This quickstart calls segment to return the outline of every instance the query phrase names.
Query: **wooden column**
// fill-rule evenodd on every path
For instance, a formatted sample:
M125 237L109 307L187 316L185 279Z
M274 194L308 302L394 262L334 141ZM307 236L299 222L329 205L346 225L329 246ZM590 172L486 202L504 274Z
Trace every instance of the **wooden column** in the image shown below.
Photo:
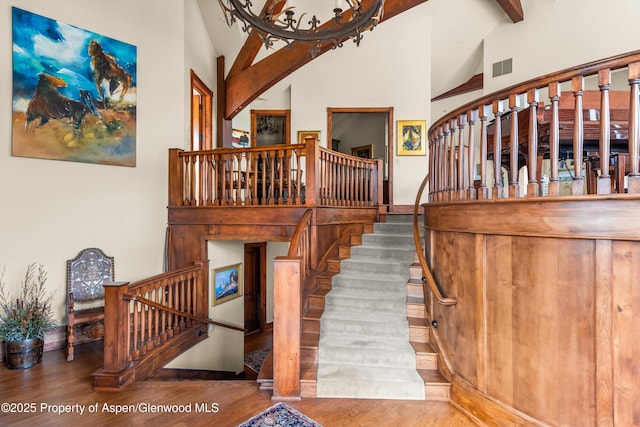
M630 168L628 180L628 193L640 193L640 170L639 162L640 140L640 103L639 99L640 71L640 63L634 63L629 65L629 82L631 90L630 93L629 142L629 152Z
M486 199L489 197L489 193L487 183L487 168L488 146L487 125L487 121L490 110L490 106L484 106L480 112L481 127L480 156L479 165L480 163L480 185L478 191L478 199Z
M116 282L103 285L105 289L104 299L105 303L104 310L104 356L103 368L94 373L94 390L120 390L135 380L135 369L129 369L129 334L121 331L129 331L129 300L124 298L128 291L129 282Z
M599 147L600 167L601 173L597 180L597 194L611 194L611 181L609 165L610 161L610 103L609 92L611 80L611 70L606 70L601 70L598 74L598 84L601 92L600 115L600 143Z
M478 114L478 110L473 110L468 112L469 129L467 151L467 197L470 201L476 199L476 189L474 185L475 171L475 132L474 125L477 119Z
M276 257L274 261L274 316L273 339L273 374L274 386L272 400L301 400L300 371L301 308L301 298L300 294L301 288L301 259L290 257Z
M182 206L183 198L182 192L184 176L184 166L179 154L184 150L173 148L169 150L168 173L168 202L169 206Z
M553 82L549 84L548 92L551 103L552 116L550 126L550 175L548 193L549 196L556 196L560 194L558 165L559 161L559 114L558 105L561 93L561 88L558 82Z
M582 174L584 135L583 98L584 86L584 79L581 75L572 79L572 88L574 96L574 121L573 146L574 174L572 184L572 195L580 195L584 194L584 178Z
M518 138L518 119L519 99L519 95L515 94L509 95L509 107L511 111L510 124L511 124L510 133L510 170L509 193L509 198L515 198L519 197L519 187L518 176L519 178L518 161L519 154L518 147L519 143Z
M538 197L540 194L538 179L538 155L537 150L538 146L537 115L538 99L539 93L538 89L532 89L527 92L527 101L529 105L528 156L527 162L528 168L528 176L527 197Z
M493 199L503 198L503 191L501 170L502 144L502 101L493 101L493 112L495 117L494 150L494 183L492 195Z
M464 131L466 123L466 114L459 116L459 129L457 157L457 193L456 200L464 200L466 195L465 186L465 169L464 164L465 158Z

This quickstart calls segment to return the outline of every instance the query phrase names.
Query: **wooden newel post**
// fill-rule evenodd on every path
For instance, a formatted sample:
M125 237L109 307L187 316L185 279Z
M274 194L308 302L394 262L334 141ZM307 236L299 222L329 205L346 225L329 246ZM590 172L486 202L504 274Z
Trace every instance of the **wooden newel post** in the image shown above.
M283 257L276 257L274 261L274 317L273 340L273 378L274 384L272 400L300 400L301 396L300 375L300 349L301 327L301 258Z
M169 162L168 169L169 167L168 202L169 206L178 206L182 205L183 199L182 189L184 173L184 166L180 158L180 154L183 150L174 148L169 150Z
M135 380L135 369L129 369L129 333L129 301L123 297L128 293L129 282L113 282L104 285L105 291L104 298L105 302L104 313L104 367L94 373L94 390L119 390Z

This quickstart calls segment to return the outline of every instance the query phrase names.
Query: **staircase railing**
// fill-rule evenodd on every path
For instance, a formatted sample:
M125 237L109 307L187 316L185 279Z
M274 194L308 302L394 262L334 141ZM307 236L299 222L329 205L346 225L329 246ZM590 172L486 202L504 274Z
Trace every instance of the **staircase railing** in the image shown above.
M413 220L413 232L416 250L423 274L423 290L425 305L429 301L428 296L428 290L432 293L433 297L439 304L447 306L457 304L457 299L450 297L446 297L443 295L434 278L428 263L427 263L422 245L422 240L420 236L419 223L418 218L420 202L424 190L429 180L429 175L427 175L423 181L418 191L414 205Z
M121 390L136 378L136 372L146 372L154 369L145 366L146 362L158 365L156 358L162 359L161 352L171 346L175 348L176 339L190 331L195 331L197 337L206 336L206 325L212 325L244 332L243 328L214 321L207 317L208 312L207 277L208 262L199 262L190 267L158 275L130 285L127 281L105 285L105 303L104 366L94 376L94 387L103 390ZM193 338L191 343L186 341L184 350L201 338ZM176 355L176 351L166 353Z
M440 119L429 129L430 171L430 200L435 202L465 200L548 196L623 193L640 193L640 51L635 51L545 75L496 92L457 108ZM566 159L573 163L565 175L569 182L563 186L559 167L560 161ZM521 182L519 172L526 163L527 169L526 182ZM546 158L550 159L547 173L542 176L541 166ZM550 102L545 106L544 97Z

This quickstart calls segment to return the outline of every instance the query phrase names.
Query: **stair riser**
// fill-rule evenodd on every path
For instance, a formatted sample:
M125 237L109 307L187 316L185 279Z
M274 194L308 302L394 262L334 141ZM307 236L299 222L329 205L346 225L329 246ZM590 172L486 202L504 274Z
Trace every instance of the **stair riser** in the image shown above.
M419 327L415 326L411 326L409 330L410 341L418 343L430 343L429 334L429 328L425 326Z
M417 304L409 303L406 307L407 316L410 317L415 317L422 318L426 317L426 312L424 304Z
M376 259L392 259L405 262L411 258L415 251L411 249L396 249L366 246L359 246L351 249L351 259L373 258Z
M421 369L436 370L438 367L437 355L433 354L421 354L419 352L416 356L416 368Z
M409 354L404 354L391 350L381 350L379 349L374 352L365 349L343 348L332 347L327 349L326 347L319 353L323 361L329 363L339 363L348 360L349 364L353 364L359 366L372 366L393 368L400 366L418 366L417 359Z
M386 322L381 322L377 324L373 322L367 322L339 319L330 319L323 315L320 328L321 334L352 335L364 335L378 338L387 337L391 339L401 338L405 335L408 341L408 332L404 331L399 328L393 326L389 326ZM311 332L313 329L309 329Z
M415 244L414 239L412 235L403 236L381 235L372 234L362 235L362 246L370 246L385 247L409 249L415 249Z
M450 384L434 385L427 384L425 387L425 400L430 401L443 401L447 402L450 401Z
M384 262L371 263L367 262L358 262L350 259L348 260L343 260L338 270L346 275L350 274L360 276L378 278L379 281L382 278L388 278L391 280L408 280L407 265L400 265Z

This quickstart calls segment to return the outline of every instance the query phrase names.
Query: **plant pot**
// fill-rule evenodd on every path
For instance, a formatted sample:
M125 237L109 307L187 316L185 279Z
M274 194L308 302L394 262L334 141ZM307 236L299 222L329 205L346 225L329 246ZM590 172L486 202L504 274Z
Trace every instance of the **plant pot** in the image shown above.
M23 369L28 368L40 363L42 360L44 341L39 338L34 338L29 340L14 342L5 342L5 354L7 367L10 369Z

